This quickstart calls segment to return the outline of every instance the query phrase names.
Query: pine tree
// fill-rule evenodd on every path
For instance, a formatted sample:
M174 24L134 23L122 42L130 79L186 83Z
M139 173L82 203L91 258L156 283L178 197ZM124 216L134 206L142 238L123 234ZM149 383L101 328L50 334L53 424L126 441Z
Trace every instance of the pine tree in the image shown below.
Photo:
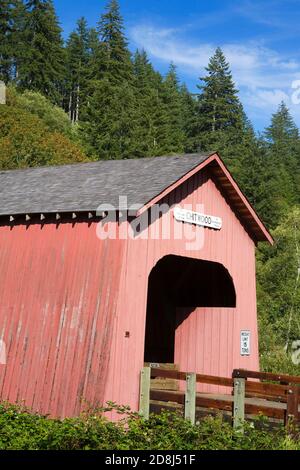
M61 93L62 83L64 76L64 52L61 31L54 8L52 0L28 0L26 4L26 14L23 37L23 50L22 57L18 72L18 85L23 89L28 89L40 92L49 98L54 102L61 104Z
M157 141L155 117L155 107L154 102L157 106L158 98L158 93L154 81L155 73L149 61L145 51L136 51L133 64L134 66L134 91L137 105L136 109L137 115L137 125L135 130L133 155L137 157L145 157L155 155L157 145Z
M169 121L167 109L164 100L164 85L162 76L154 70L147 56L146 51L136 51L134 59L134 86L136 101L136 122L134 138L134 155L138 157L157 156L168 152L169 140Z
M199 97L198 120L198 130L199 146L201 150L218 150L220 145L224 142L225 135L227 142L235 139L236 131L242 131L243 123L243 112L233 80L229 65L221 49L217 48L214 55L210 60L206 71L209 73L204 77L200 78L203 84L197 86L201 91Z
M299 140L299 131L294 121L290 114L289 110L284 102L281 102L278 109L276 113L272 115L271 124L265 131L265 138L273 145L280 150L289 147Z
M129 81L133 78L132 73L133 73L130 53L128 49L128 43L125 37L124 32L123 18L121 16L119 4L117 0L110 0L106 8L106 13L103 14L98 24L98 31L101 43L103 47L103 52L105 56L105 64L101 63L101 68L104 64L103 71L103 76L114 82L123 81Z
M132 65L126 39L123 32L123 20L120 13L119 5L116 0L111 0L106 8L106 12L101 17L98 27L100 42L98 53L98 68L97 79L92 82L93 91L84 112L83 135L90 152L96 154L97 158L115 159L126 158L132 155L133 147L133 138L136 121L136 105L133 85L134 79Z
M187 153L193 153L198 151L197 133L198 125L198 116L197 109L198 111L197 101L195 97L189 91L186 85L184 83L180 89L181 104L182 112L181 117L182 125L182 129L184 137L184 151Z
M88 48L89 57L88 64L88 72L87 76L89 81L92 82L101 79L103 73L104 65L104 49L102 44L100 43L98 31L94 28L89 29Z
M7 83L10 79L11 73L11 53L9 45L9 35L11 34L12 30L11 3L7 0L0 0L0 79Z
M220 153L234 176L238 179L241 171L242 161L245 161L245 148L254 145L253 136L247 126L247 120L236 90L229 65L221 49L217 48L206 69L208 73L206 77L201 78L202 84L197 87L202 91L198 98L198 113L196 132L193 132L194 136L194 144L198 151L216 151ZM248 154L246 151L247 156L251 157L252 153Z
M0 80L2 80L6 83L8 83L15 77L16 63L16 58L19 54L20 44L18 37L21 31L21 15L24 16L24 8L22 0L0 0Z
M268 153L271 153L274 163L280 167L284 167L294 184L294 191L295 197L300 184L300 148L299 131L287 107L283 101L279 106L278 110L272 117L270 126L265 130L264 137L267 143ZM298 202L300 199L298 196Z
M13 7L12 10L12 32L10 37L12 65L11 76L11 81L17 81L19 74L19 67L22 61L22 57L24 52L24 25L26 16L26 12L25 5L23 0L13 0L11 3Z
M167 141L165 151L164 153L181 153L184 149L184 136L182 122L182 102L180 92L180 86L175 65L172 63L164 81L163 88L163 101L166 109L167 117Z
M86 100L86 89L88 73L89 57L89 40L90 38L86 20L82 17L77 23L77 31L72 32L67 42L66 50L67 64L66 93L66 103L65 108L69 115L71 122L77 123L79 120L82 102Z
M279 106L278 110L272 117L271 124L266 130L264 134L266 150L266 153L271 163L271 166L274 173L280 175L281 181L281 186L279 192L282 191L282 199L286 201L290 205L300 201L299 189L300 183L300 149L299 132L297 127L294 122L286 105L282 102ZM276 195L278 198L278 190Z

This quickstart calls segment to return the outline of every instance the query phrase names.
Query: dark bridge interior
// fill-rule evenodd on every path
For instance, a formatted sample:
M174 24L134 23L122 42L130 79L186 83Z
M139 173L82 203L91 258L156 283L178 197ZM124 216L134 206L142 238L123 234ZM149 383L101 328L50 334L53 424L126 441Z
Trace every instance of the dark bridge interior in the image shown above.
M236 308L236 295L233 281L228 271L222 264L190 258L171 255L161 259L153 269L149 277L145 344L145 362L158 363L174 363L175 335L176 329L196 307L219 307ZM181 307L188 308L188 312L179 317L176 313L176 309Z

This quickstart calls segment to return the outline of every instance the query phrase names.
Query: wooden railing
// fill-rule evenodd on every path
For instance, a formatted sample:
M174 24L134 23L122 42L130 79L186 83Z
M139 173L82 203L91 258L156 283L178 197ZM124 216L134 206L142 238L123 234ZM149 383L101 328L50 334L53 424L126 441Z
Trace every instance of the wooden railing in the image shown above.
M183 408L185 418L195 424L196 409L217 410L231 412L233 424L235 428L241 427L246 415L263 415L275 419L283 420L286 425L292 421L299 422L299 393L300 377L255 372L243 370L234 370L231 378L221 377L146 367L142 369L141 378L140 403L140 414L147 419L149 416L150 404L157 403L164 405L176 404ZM185 391L151 390L151 379L159 378L185 381ZM231 392L226 396L219 394L212 395L197 393L197 384L204 384L225 387Z

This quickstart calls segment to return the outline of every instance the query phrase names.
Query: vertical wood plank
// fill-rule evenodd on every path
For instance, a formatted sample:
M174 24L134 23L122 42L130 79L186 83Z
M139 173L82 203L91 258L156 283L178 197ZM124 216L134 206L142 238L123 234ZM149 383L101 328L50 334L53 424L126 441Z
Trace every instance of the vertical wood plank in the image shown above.
M287 426L290 424L296 424L298 420L299 416L298 406L299 400L299 386L295 385L291 385L288 391L287 406L285 421L285 425Z
M234 429L239 429L242 431L243 424L245 419L245 379L241 378L236 378L234 381L234 395L233 418L233 425Z
M194 373L188 373L186 376L186 385L185 406L185 419L190 421L193 425L195 424L196 410L196 374Z
M149 367L144 367L141 372L140 387L140 401L139 410L140 414L143 418L147 420L149 419L150 403L150 392L151 372L151 368Z

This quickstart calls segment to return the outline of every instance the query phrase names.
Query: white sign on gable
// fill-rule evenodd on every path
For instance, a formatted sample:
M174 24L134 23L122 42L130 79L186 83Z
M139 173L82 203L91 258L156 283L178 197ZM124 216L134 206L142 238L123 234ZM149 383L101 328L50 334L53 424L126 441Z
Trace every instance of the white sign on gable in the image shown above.
M221 230L222 226L222 219L218 217L199 213L177 207L174 210L174 216L177 221L179 221L205 227L211 228L217 230Z
M250 356L251 352L251 332L249 331L241 331L241 356Z

